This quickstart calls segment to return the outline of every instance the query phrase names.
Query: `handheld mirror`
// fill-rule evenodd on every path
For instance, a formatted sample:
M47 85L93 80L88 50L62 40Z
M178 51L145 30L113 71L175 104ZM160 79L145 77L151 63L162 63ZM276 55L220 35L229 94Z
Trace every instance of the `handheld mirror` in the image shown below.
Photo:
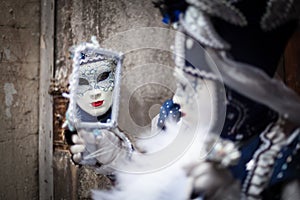
M70 101L67 113L67 117L70 125L77 129L80 128L93 129L97 128L104 129L114 129L117 125L119 105L120 83L120 77L123 55L119 53L100 48L98 42L94 40L92 43L85 43L78 45L75 49L73 60L73 69L70 78L70 83L69 87L70 91L69 97Z

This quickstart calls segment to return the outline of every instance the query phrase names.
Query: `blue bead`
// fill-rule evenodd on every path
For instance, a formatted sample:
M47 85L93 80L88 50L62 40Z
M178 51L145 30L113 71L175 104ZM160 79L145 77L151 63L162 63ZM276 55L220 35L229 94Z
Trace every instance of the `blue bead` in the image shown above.
M277 157L278 159L279 157L279 159L283 157L283 154L281 153L279 153Z
M278 180L279 179L283 177L283 173L281 171L277 176Z
M286 163L282 165L282 170L286 170L287 168L287 164Z

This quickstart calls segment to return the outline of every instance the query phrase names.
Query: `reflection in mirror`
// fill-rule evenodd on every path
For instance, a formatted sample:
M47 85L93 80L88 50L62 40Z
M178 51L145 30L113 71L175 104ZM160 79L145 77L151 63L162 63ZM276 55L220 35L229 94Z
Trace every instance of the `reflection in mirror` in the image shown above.
M70 102L69 107L67 112L69 124L76 129L81 128L107 128L109 129L117 127L117 121L119 104L120 82L120 76L122 61L122 54L100 48L98 43L95 41L92 43L83 43L75 48L73 60L73 70L70 79L70 95L69 93Z
M83 43L77 46L74 51L73 62L73 68L69 83L70 95L64 95L70 99L69 106L66 115L66 125L70 131L77 131L77 135L72 135L72 141L75 143L69 148L73 155L72 158L74 162L78 164L94 166L98 173L107 174L111 173L114 169L112 165L121 162L129 160L133 151L133 147L131 142L127 136L123 132L119 130L117 122L119 106L120 82L120 77L122 61L122 54L100 48L98 42L92 37L92 43Z

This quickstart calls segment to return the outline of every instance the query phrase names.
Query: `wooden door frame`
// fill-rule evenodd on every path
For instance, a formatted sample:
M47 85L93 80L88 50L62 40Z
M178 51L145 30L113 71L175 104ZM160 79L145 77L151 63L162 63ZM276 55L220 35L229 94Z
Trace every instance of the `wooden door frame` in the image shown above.
M48 92L51 80L53 78L54 62L54 22L55 0L41 0L40 10L41 15L40 22L40 67L39 96L39 138L38 142L39 144L38 148L39 168L39 199L44 200L53 200L53 141L53 98Z

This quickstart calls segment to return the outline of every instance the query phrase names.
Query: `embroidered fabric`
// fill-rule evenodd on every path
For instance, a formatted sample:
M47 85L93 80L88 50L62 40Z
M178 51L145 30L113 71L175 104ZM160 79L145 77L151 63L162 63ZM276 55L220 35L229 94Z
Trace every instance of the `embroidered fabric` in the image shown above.
M219 49L229 49L230 45L228 41L224 40L215 29L212 24L211 19L218 18L238 27L244 27L249 25L253 26L253 19L248 19L238 7L247 0L224 0L220 1L216 0L185 0L189 5L180 19L180 24L184 27L186 31L201 43L212 48ZM262 31L271 31L288 22L294 20L299 20L300 16L299 14L300 10L300 2L296 0L270 0L259 2L259 10L261 5L265 5L263 12L259 18L258 23ZM244 7L248 5L246 4L241 6Z
M210 17L218 17L232 24L239 26L243 26L247 25L247 21L241 12L236 8L230 2L224 1L212 0L214 1L206 0L199 1L195 0L186 0L189 5L184 14L180 19L180 23L188 34L194 37L198 41L206 46L217 49L229 49L230 45L223 39L218 34L213 27Z
M248 172L244 162L234 169L238 179L244 181L243 192L250 199L260 199L263 191L270 185L291 178L299 177L299 173L294 173L300 165L291 164L288 169L284 162L292 163L293 156L296 164L299 159L299 139L292 140L293 145L285 146L284 134L279 125L265 129L270 124L274 123L279 116L292 122L296 125L300 126L300 97L293 91L287 87L279 80L272 78L276 69L277 63L287 41L294 29L295 22L299 17L299 1L293 0L286 1L282 0L252 1L242 0L222 1L186 0L190 4L180 20L184 33L189 35L207 49L206 53L202 53L195 48L195 41L191 42L187 36L180 34L175 42L175 50L178 54L175 59L177 66L184 72L195 77L207 79L226 84L227 106L226 118L222 136L231 140L246 141L254 135L255 144L244 144L245 150L241 160L255 158L247 164ZM261 41L269 40L265 44L272 44L272 42L277 41L276 45L257 51ZM235 23L229 18L234 16L233 12L238 15L237 20L246 19L241 23ZM245 39L249 39L246 45L236 45ZM284 163L278 159L282 152ZM233 38L241 33L245 34L240 38ZM223 28L227 29L226 35L222 33ZM247 37L252 33L256 33L254 37ZM250 3L253 9L246 9ZM255 8L256 3L259 3L259 9ZM215 13L219 9L225 12ZM251 15L254 9L257 14ZM206 61L200 61L204 56ZM267 49L272 52L264 53ZM265 63L264 56L268 59ZM282 170L286 170L284 175ZM290 178L288 174L293 174Z
M267 126L271 123L276 121L279 115L274 111L270 109L266 106L257 103L241 95L227 87L226 88L227 105L226 110L226 119L221 133L221 137L229 139L233 141L246 141L250 138L257 134L262 132L265 128Z
M187 10L183 19L181 17L180 23L190 35L192 35L196 40L205 45L213 48L220 49L228 49L230 48L229 44L222 39L216 32L212 26L212 24L208 16L202 12L201 12L194 7L189 7Z
M260 136L262 143L259 147L255 152L251 161L249 162L253 162L253 167L249 167L249 172L243 184L242 189L243 193L249 198L250 197L253 199L259 199L262 192L267 186L271 177L272 173L272 169L274 165L276 157L281 149L285 142L285 135L280 127L280 121L274 126L269 126Z
M204 13L210 16L215 16L220 18L232 24L238 25L239 26L243 26L247 25L247 22L245 17L233 4L233 2L228 1L224 0L220 1L221 0L200 0L202 1L194 0L186 0L191 6L189 7L191 7L195 6L199 11Z
M286 86L279 80L270 78L267 74L260 70L247 64L234 61L227 58L225 54L220 54L212 50L208 50L212 60L213 60L218 67L220 73L225 84L239 93L255 101L265 105L271 108L276 111L285 118L291 121L297 125L300 125L300 97L292 90Z
M203 53L206 58L206 63L209 65L202 65L197 68L195 61L190 64L192 65L186 65L183 58L186 58L186 52L178 49L185 49L185 40L184 35L181 35L183 41L175 42L175 48L179 54L177 60L175 59L178 65L185 65L181 67L185 72L198 77L215 80L218 80L224 83L227 87L232 89L246 97L252 99L252 100L267 106L277 112L285 118L296 124L300 125L300 98L296 93L286 86L279 80L271 78L264 72L256 67L251 65L234 61L228 58L225 52L220 52L213 49L206 49L208 53Z
M262 16L260 24L261 24L261 28L266 31L269 31L274 29L289 21L294 20L299 20L300 14L299 16L300 8L300 1L296 0L269 0L267 4L266 13Z
M218 111L214 113L215 121L216 122L213 129L212 129L214 133L221 134L222 137L234 140L235 141L246 140L250 137L264 130L269 123L276 121L277 117L277 113L265 106L257 103L239 94L226 86L222 86L222 74L219 74L218 68L214 65L213 61L197 41L195 41L190 37L182 33L178 32L175 39L175 58L176 66L185 73L195 77L202 78L215 81L217 87L216 88L217 93L226 92L226 99L222 94L216 95L215 106ZM191 43L194 42L188 48L187 43ZM191 39L191 42L187 41Z

